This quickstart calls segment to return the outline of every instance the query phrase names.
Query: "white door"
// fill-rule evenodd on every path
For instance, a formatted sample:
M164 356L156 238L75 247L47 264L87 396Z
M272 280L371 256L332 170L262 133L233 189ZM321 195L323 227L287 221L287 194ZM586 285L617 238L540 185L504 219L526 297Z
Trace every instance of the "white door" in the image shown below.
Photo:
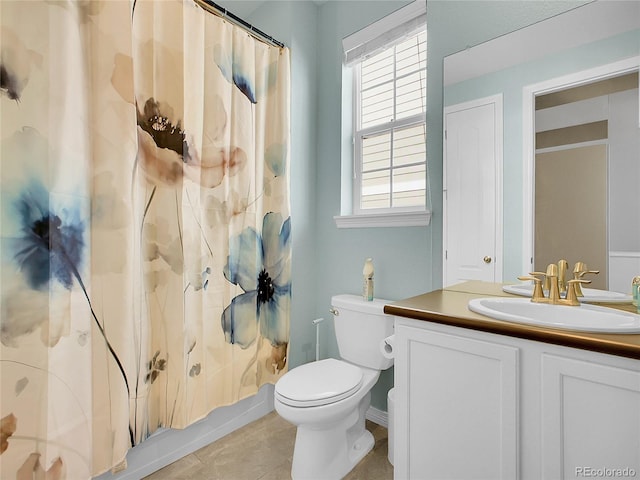
M502 194L502 97L499 95L445 108L444 172L443 185L444 189L443 208L443 244L444 248L443 287L468 280L478 280L497 282L502 281Z

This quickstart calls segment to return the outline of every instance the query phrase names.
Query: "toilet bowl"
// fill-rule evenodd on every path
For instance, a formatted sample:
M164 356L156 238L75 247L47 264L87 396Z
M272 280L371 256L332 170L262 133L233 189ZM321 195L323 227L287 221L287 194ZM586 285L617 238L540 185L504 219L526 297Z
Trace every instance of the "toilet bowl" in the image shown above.
M374 447L373 435L365 429L365 416L370 404L370 391L377 381L381 370L389 368L394 360L383 357L378 346L382 340L393 333L393 317L383 314L383 307L386 301L364 302L361 297L350 295L339 295L332 298L332 307L341 359L330 358L302 365L289 371L276 383L274 397L275 409L282 418L297 426L291 475L294 480L319 479L327 480L343 478Z

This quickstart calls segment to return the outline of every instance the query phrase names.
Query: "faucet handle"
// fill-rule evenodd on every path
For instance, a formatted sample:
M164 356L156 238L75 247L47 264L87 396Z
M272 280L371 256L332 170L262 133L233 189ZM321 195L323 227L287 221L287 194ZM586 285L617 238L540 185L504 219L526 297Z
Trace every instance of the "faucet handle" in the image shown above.
M577 262L574 267L573 273L574 275L574 280L582 279L583 276L587 274L599 274L599 270L588 270L587 265L583 262ZM584 296L581 287L581 283L585 282L579 282L574 285L575 291L577 296L580 297Z
M534 275L543 275L536 272L532 272L529 276L521 276L517 277L518 279L519 280L524 281L531 280L535 282L542 282L542 280Z
M544 293L542 287L542 279L537 277L536 275L545 275L540 272L531 272L529 276L519 276L518 279L523 281L530 280L534 281L534 288L532 296L532 302L536 302L540 300L545 298Z
M529 275L534 276L538 276L542 277L544 283L543 283L542 287L543 291L545 290L549 290L549 281L547 277L545 272L541 272L535 271L534 272L530 272Z
M576 262L573 271L575 279L583 276L588 273L589 274L599 274L599 270L588 270L588 269L587 265L583 262Z
M536 283L542 283L542 279L546 275L542 272L530 272L529 275L516 277L519 279L517 280L525 281L530 280L535 282Z
M592 282L590 280L575 279L567 281L567 292L565 301L568 305L577 306L581 304L577 298L583 296L580 286L583 283L587 284Z
M585 270L587 271L574 272L574 279L579 279L583 277L584 275L589 274L599 274L599 271L597 270Z
M574 285L575 292L578 298L579 297L583 297L584 295L582 291L581 284L584 283L591 283L591 281L589 280L583 280L582 278L585 274L590 273L594 273L594 272L589 271L585 271L575 275L574 281L576 281ZM595 274L596 273L600 273L596 271Z

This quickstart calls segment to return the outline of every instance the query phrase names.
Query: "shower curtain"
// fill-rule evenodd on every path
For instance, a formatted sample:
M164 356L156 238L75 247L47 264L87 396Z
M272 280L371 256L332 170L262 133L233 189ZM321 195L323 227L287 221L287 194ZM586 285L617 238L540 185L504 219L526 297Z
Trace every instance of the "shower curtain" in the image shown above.
M289 199L289 51L260 42L241 29L206 11L191 0L131 1L66 0L0 1L0 196L1 404L0 479L85 479L119 465L128 450L160 427L183 428L214 410L256 393L261 385L275 382L287 368L291 287L291 234Z

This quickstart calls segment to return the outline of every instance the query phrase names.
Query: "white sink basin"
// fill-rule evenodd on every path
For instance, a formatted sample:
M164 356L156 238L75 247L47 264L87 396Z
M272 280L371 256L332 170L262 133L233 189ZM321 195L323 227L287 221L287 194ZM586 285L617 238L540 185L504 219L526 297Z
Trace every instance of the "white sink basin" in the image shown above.
M640 315L605 307L586 304L578 306L552 305L532 302L528 299L512 298L482 298L471 300L468 305L469 309L475 312L495 319L527 324L577 331L608 333L640 333Z
M630 303L632 299L631 295L606 290L592 289L582 287L583 297L579 297L579 301L585 303ZM507 285L503 286L503 291L509 293L522 296L531 297L533 292L533 285L529 283L523 283L525 284Z

